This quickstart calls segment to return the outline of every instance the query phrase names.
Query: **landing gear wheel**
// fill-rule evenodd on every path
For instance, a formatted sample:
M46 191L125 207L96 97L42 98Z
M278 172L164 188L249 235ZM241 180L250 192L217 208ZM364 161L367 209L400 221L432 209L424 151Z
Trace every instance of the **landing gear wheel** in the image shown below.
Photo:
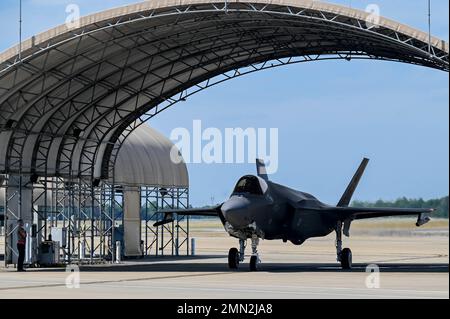
M251 256L250 263L250 271L257 271L258 269L258 257L256 256Z
M343 270L348 270L352 269L352 251L348 248L344 248L341 253L340 258L341 265Z
M232 248L229 250L228 259L228 265L230 269L238 269L240 256L239 252L237 248Z

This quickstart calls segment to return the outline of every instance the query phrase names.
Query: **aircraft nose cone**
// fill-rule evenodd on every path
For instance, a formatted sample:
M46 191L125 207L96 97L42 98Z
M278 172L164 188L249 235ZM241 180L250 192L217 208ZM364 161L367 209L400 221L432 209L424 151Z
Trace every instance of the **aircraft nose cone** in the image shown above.
M225 220L229 222L233 227L245 227L251 223L251 213L249 208L250 204L248 200L242 197L233 197L223 204L221 209Z

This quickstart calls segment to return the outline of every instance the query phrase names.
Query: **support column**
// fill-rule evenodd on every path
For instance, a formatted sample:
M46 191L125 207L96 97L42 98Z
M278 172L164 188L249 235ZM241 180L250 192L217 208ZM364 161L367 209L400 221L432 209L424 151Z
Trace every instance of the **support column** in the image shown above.
M140 214L141 206L141 202L140 189L137 187L124 187L123 197L124 201L124 216L123 220L124 238L124 255L127 257L137 257L142 255L141 246L141 218Z

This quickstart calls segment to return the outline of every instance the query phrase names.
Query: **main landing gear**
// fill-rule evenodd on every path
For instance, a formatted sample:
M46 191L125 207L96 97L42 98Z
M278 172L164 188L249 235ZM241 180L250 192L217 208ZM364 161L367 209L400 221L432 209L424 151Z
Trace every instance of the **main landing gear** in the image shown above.
M338 222L335 230L336 232L336 243L337 261L341 263L341 265L342 269L346 270L350 270L352 267L352 253L350 249L346 248L342 249L342 222Z
M246 241L241 239L239 241L240 245L240 249L235 248L231 248L229 251L228 258L228 264L229 268L234 270L238 268L240 263L244 261L245 250L246 246Z
M244 261L245 252L246 244L246 240L239 239L240 249L234 248L230 248L228 256L228 265L230 269L234 270L238 269L240 263ZM258 271L258 266L260 262L259 255L257 249L259 244L259 240L258 236L254 234L251 238L252 254L250 261L250 271Z

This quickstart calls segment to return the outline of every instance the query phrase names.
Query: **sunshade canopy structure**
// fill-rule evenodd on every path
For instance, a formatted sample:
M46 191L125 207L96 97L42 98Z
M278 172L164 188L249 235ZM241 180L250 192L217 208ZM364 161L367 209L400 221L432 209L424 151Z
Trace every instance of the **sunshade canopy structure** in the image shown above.
M141 125L134 130L122 145L117 158L114 178L110 178L109 183L113 182L117 185L134 187L149 186L173 188L189 188L189 183L188 173L186 165L183 161L177 163L171 160L171 152L177 150L171 141L155 130L147 125ZM40 195L45 190L38 188L34 190L34 197L38 199L36 205L45 206L50 206L53 202L52 193L49 189L46 199ZM2 214L2 207L4 209L6 188L0 186L0 214ZM4 177L0 174L0 184Z
M156 114L168 106L210 86L243 74L279 65L328 59L372 59L402 62L448 71L448 43L417 30L385 18L374 19L369 13L345 7L308 0L154 0L109 10L82 18L78 26L64 25L37 35L21 44L22 52L19 59L19 45L0 54L0 173L108 179L113 176L111 172L121 145L130 131L148 116Z
M111 175L110 181L117 185L130 186L154 186L172 188L188 188L189 184L188 173L186 165L183 161L179 162L172 160L171 155L173 151L176 155L180 154L171 141L147 125L141 125L135 129L126 140L120 149L115 166L114 175L114 180Z

